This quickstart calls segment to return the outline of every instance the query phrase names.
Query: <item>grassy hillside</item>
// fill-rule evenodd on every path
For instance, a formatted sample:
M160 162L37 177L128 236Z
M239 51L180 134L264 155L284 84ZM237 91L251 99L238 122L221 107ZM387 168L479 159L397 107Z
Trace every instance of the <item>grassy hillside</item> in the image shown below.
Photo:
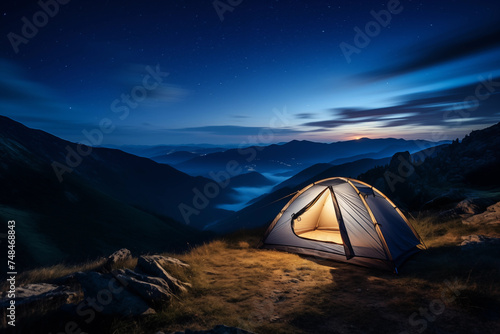
M39 266L45 266L61 262L74 263L106 255L122 247L138 252L158 251L173 251L185 249L187 244L194 244L208 239L210 235L198 231L171 219L125 203L109 196L83 183L72 176L69 180L57 190L52 187L44 189L42 184L38 184L41 189L35 192L41 198L31 199L36 205L24 207L9 203L0 205L0 217L1 221L16 220L16 225L19 261L17 265L19 269L29 269Z
M167 333L187 329L209 329L220 323L262 333L411 333L448 333L467 332L494 333L500 326L500 288L497 283L500 279L500 252L498 246L459 247L463 235L478 234L500 237L500 226L494 224L478 227L463 225L459 219L443 221L427 216L411 220L429 248L410 259L403 267L399 275L376 270L275 251L254 248L264 231L257 230L238 233L192 249L184 254L173 255L190 264L190 269L168 268L173 275L194 284L190 292L175 300L160 313L140 319L115 319L96 320L88 331L106 333L156 333L159 329ZM98 265L90 263L81 268L58 266L29 272L19 277L22 283L33 281L47 281L75 270L87 270ZM133 267L134 259L121 266Z

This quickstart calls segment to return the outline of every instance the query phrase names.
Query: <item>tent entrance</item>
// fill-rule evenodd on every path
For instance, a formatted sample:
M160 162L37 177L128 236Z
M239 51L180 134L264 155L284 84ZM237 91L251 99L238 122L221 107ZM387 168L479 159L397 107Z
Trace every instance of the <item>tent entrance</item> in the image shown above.
M302 210L295 214L292 220L292 230L298 237L316 241L332 242L339 244L343 244L339 226L339 223L332 196L332 192L330 188L326 188L310 203Z

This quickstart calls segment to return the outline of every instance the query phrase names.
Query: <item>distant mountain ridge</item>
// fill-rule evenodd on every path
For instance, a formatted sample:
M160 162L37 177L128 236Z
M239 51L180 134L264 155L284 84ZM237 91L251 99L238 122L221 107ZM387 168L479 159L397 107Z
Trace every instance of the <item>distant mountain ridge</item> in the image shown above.
M222 151L232 148L234 148L234 146L223 147L218 145L204 144L193 144L189 145L109 145L104 147L118 149L125 152L135 155L148 158L161 157L180 152L185 152L200 155Z
M207 168L214 170L223 170L227 161L235 161L246 170L255 170L261 173L280 170L298 172L317 163L326 163L339 164L360 159L351 157L361 156L365 158L378 159L388 157L400 151L408 151L413 152L450 142L432 142L424 140L409 140L389 138L383 139L372 139L364 138L359 140L355 140L335 142L330 144L296 140L280 145L275 144L267 146L254 146L236 149L231 149L199 156L174 165L178 169L192 175L203 175Z

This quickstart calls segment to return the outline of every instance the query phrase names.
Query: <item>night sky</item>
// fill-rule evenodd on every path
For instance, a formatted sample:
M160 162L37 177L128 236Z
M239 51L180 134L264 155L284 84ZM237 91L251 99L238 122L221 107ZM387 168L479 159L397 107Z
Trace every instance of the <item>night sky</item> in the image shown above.
M268 143L301 139L328 142L366 137L375 138L389 137L432 140L453 139L500 121L500 4L499 0L483 1L388 1L252 1L248 0L196 1L109 1L45 0L50 15L40 12L44 6L36 1L8 1L1 3L0 82L0 113L30 126L76 142L85 140L85 133L106 125L101 145L209 143L213 144Z

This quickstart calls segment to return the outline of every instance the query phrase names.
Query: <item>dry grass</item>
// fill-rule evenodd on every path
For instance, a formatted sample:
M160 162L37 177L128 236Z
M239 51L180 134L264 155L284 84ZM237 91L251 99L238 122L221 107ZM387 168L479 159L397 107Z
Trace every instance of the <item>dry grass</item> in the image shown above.
M343 333L420 332L422 327L410 322L410 316L417 312L416 320L426 319L417 313L422 309L444 305L444 310L425 324L433 332L459 332L477 330L494 333L500 324L500 318L496 310L500 307L500 290L496 283L500 277L500 259L497 251L484 247L462 251L458 246L462 235L479 234L498 235L498 228L463 226L459 220L437 222L429 217L420 217L412 222L426 242L429 249L412 258L404 267L400 275L275 251L255 249L260 234L239 234L198 247L179 257L191 265L191 269L176 273L194 284L192 291L174 302L160 313L147 319L115 322L113 329L118 333L153 333L159 329L167 332L208 329L220 324L235 326L260 333Z
M196 330L211 328L219 324L234 326L261 333L350 333L423 332L422 328L409 320L417 312L414 321L426 319L417 313L422 309L443 305L443 311L425 322L427 333L444 333L467 332L495 333L500 326L500 289L497 283L500 279L500 256L498 249L486 246L468 249L457 247L463 235L475 234L500 235L499 227L472 227L462 225L459 220L437 221L429 217L417 217L413 224L426 242L428 249L411 258L403 267L399 275L365 268L270 250L262 250L255 248L263 231L242 232L196 247L183 254L164 254L181 259L191 265L189 269L167 264L166 269L177 278L192 283L192 289L173 301L157 314L143 318L123 319L108 319L99 330L104 333L155 333L160 330L168 333L187 329ZM65 275L76 270L91 270L100 264L96 262L76 267L56 266L28 273L25 281L41 281ZM134 259L116 266L132 268L136 263Z
M83 272L96 270L102 267L107 260L103 258L76 265L70 265L58 264L53 266L37 268L20 273L16 278L17 286L20 286L35 283L50 282L62 277L78 272ZM113 264L112 269L128 268L133 269L137 263L137 258L131 258L131 259ZM6 286L5 282L4 284L0 285L0 290L4 290Z
M500 226L490 225L464 225L461 218L449 219L441 219L437 218L433 215L428 214L426 215L420 215L415 218L412 217L409 221L414 227L425 242L428 247L433 247L452 246L456 245L462 241L461 237L464 236L474 234L481 234L496 237L500 237Z
M258 250L251 246L253 240L245 241L236 239L229 240L218 240L193 249L188 253L177 257L191 265L189 270L177 268L177 273L174 274L190 281L193 285L191 292L176 300L160 314L139 325L124 323L117 324L119 332L134 329L130 332L147 332L163 328L169 331L182 330L186 328L201 329L222 324L260 331L269 326L271 332L294 332L291 324L285 325L281 317L301 309L303 302L312 296L304 290L314 290L321 291L321 286L331 282L331 267L318 264L294 254L287 254L275 251ZM274 326L271 320L275 320Z

